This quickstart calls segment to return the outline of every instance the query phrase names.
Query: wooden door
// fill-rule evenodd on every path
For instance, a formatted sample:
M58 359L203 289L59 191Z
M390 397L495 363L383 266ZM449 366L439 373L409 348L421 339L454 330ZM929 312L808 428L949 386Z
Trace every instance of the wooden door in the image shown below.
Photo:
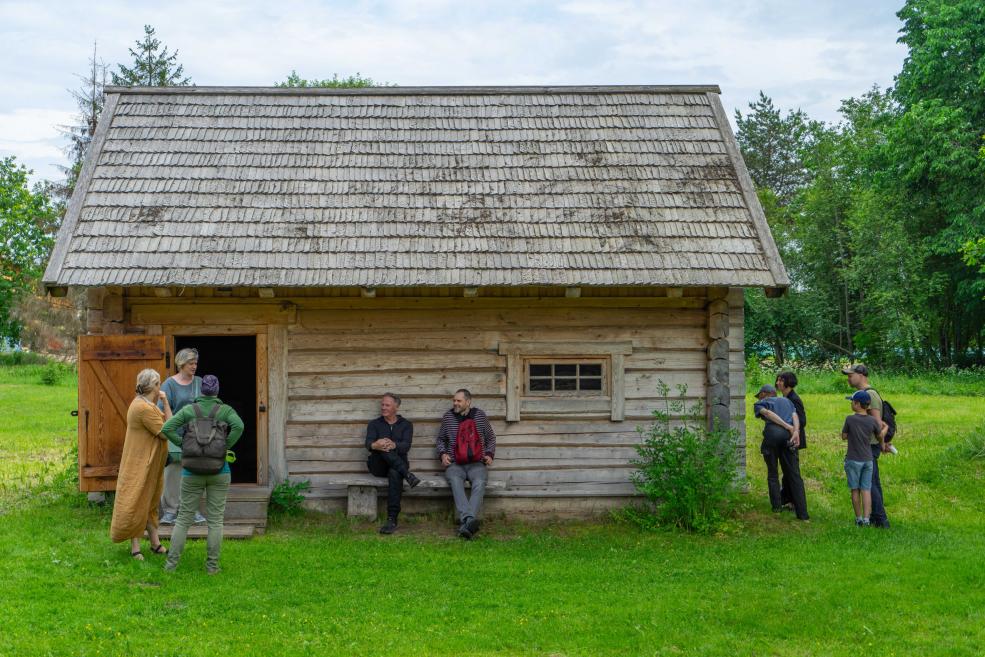
M136 376L146 367L157 370L163 378L167 377L168 355L164 336L115 335L111 336L79 336L78 344L79 384L78 430L79 442L79 474L80 490L84 492L114 490L126 431L127 410L135 395Z
M268 365L267 334L256 334L256 341L256 431L257 453L257 485L267 485L269 469L268 464L269 447L268 440L269 435L267 406L268 400Z

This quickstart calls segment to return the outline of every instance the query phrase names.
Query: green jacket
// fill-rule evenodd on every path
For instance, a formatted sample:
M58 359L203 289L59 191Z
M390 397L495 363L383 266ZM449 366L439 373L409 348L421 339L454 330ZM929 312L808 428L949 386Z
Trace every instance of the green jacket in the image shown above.
M195 420L195 412L192 404L188 404L164 424L161 432L172 443L181 447L182 438L177 434L177 429ZM238 440L244 431L244 424L242 420L232 407L224 404L216 416L216 421L228 423L230 431L227 437L227 448L231 448ZM207 416L216 403L222 404L222 400L215 396L200 396L195 401L200 407L203 413Z

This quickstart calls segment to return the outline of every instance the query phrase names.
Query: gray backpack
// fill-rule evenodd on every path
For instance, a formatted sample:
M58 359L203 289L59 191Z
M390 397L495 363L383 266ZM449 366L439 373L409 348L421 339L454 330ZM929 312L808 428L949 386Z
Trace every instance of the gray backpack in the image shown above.
M217 403L211 410L208 416L204 415L198 403L192 403L196 418L187 425L182 442L182 467L195 474L208 475L220 473L225 463L229 425L224 422L217 422L215 419L222 405Z

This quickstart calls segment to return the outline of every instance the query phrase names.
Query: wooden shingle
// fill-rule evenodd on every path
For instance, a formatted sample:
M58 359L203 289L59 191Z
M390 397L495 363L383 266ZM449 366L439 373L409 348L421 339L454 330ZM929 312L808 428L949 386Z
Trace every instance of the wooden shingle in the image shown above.
M714 87L582 87L388 88L351 90L187 87L162 89L109 87L107 104L44 278L48 286L146 285L297 286L684 286L783 287L789 284Z

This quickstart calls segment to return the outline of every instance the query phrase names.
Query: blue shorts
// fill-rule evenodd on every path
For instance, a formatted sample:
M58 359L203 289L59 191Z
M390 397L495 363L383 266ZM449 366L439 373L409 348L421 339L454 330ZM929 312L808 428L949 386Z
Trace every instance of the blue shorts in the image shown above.
M845 459L844 466L848 482L848 488L853 489L870 490L872 481L873 469L873 461L856 461Z

